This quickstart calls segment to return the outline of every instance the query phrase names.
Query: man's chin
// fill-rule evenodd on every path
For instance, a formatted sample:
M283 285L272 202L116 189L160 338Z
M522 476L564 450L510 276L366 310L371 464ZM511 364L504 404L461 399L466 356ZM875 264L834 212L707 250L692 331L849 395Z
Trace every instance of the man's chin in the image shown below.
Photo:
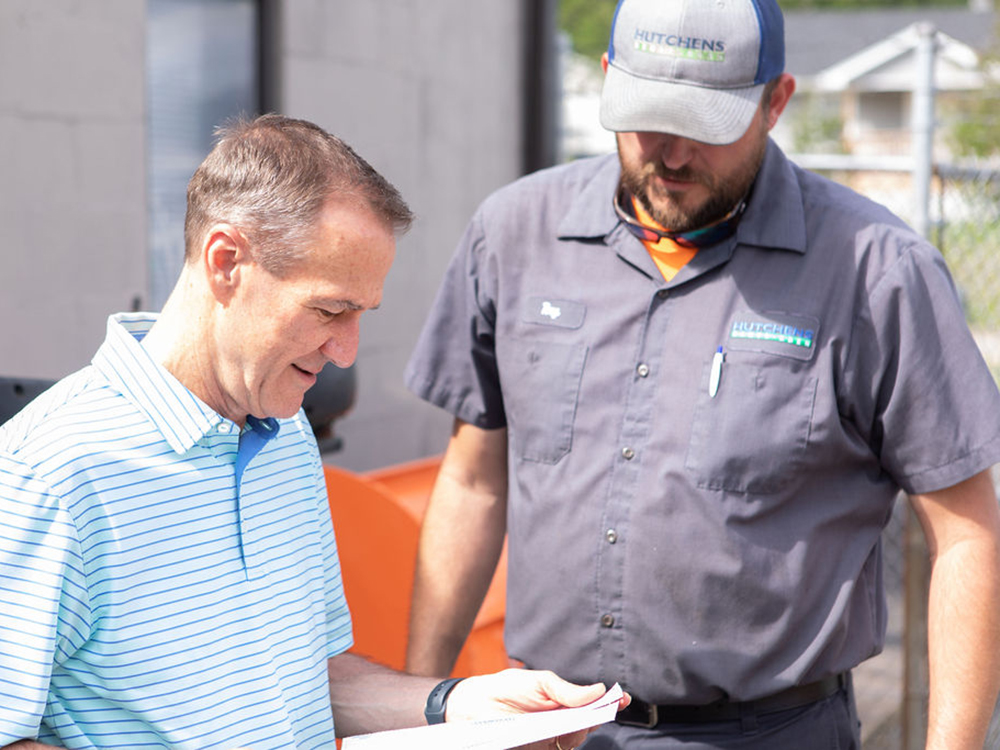
M303 399L301 398L296 402L287 402L283 404L279 404L267 409L268 414L265 416L276 419L289 419L295 417L301 409L303 404Z
M658 195L647 196L644 207L650 215L659 225L672 232L685 232L701 228L705 211L705 201L696 201L694 196L687 194ZM693 204L689 206L684 204Z

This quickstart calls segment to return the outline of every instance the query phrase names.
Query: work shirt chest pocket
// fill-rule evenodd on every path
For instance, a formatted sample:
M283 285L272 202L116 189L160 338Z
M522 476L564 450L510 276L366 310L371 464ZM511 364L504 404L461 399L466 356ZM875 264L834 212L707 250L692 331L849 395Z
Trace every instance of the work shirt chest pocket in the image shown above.
M585 345L528 339L508 338L504 343L509 353L503 360L501 375L509 435L515 455L526 461L554 464L569 452L572 446L573 430L582 375L588 349Z
M690 441L685 465L700 488L751 494L766 494L782 491L805 466L818 381L800 363L781 357L761 354L741 356L734 352L726 358L714 397L710 392L711 364L706 364L693 417Z

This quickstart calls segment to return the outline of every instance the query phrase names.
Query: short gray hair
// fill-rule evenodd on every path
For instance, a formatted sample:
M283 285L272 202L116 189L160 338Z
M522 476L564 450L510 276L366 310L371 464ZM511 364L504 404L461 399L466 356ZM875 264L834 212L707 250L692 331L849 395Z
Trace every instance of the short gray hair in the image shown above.
M188 183L185 228L185 255L188 263L196 257L205 233L214 223L227 222L239 228L251 243L256 261L269 272L280 276L299 260L327 201L333 198L357 201L368 207L396 233L406 232L415 217L396 188L343 141L310 122L269 113L252 120L240 119L217 130L217 143Z

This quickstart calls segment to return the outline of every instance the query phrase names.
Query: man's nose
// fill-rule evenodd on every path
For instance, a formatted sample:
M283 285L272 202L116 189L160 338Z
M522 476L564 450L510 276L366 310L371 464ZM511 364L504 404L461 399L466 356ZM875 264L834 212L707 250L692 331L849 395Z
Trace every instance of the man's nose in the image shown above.
M650 159L659 159L667 169L678 169L684 167L691 160L695 143L689 139L667 133L651 133L641 133L640 139L643 150L648 154Z
M338 325L321 347L320 351L330 362L339 367L344 368L348 367L354 363L357 353L359 342L359 321L357 316L353 316L348 320L344 321L342 325Z
M661 134L661 141L659 145L660 158L665 167L669 169L678 169L687 165L691 159L693 151L694 142L682 137L669 134Z

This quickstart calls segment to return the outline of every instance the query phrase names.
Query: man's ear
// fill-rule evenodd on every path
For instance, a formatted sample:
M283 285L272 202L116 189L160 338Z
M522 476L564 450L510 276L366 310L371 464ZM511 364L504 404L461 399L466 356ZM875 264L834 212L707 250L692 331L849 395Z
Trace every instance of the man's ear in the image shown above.
M786 73L782 73L771 95L771 98L766 113L768 130L772 129L777 123L780 117L792 96L796 87L796 83L794 77Z
M601 58L601 64L603 72L606 74L609 62L608 53L604 52Z
M219 300L229 300L240 281L241 269L250 259L246 237L235 226L221 223L212 226L206 233L202 248L201 259L207 282Z

